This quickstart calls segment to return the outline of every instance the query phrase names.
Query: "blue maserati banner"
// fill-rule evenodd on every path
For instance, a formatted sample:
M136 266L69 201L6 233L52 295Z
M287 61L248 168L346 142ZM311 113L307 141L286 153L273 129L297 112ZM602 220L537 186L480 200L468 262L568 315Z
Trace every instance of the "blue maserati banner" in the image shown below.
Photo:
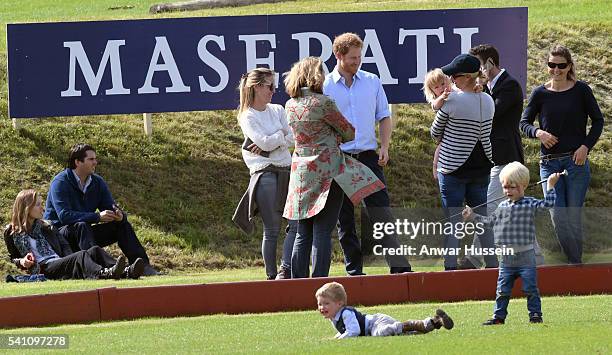
M334 36L346 32L355 32L364 39L363 69L378 74L382 81L390 103L424 102L421 86L426 72L449 62L452 58L477 44L490 43L499 48L502 67L507 68L525 87L527 51L527 8L502 8L498 9L480 9L250 16L32 24L7 24L9 84L9 114L11 118L232 109L238 106L237 86L241 74L255 67L264 66L283 74L293 63L308 55L321 56L330 71L336 63L331 47ZM287 98L279 79L280 89L273 100L283 104Z

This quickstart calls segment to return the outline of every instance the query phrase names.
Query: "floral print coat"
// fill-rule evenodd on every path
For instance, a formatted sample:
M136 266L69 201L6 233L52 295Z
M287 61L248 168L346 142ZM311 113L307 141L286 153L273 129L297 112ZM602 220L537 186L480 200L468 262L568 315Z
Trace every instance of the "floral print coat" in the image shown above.
M289 99L285 107L289 125L292 129L295 140L295 148L292 158L291 170L288 195L283 215L286 219L297 220L311 218L323 210L328 196L332 180L336 182L355 206L365 197L384 188L384 185L369 168L357 160L345 155L339 148L339 144L353 140L355 135L354 127L340 113L334 101L325 95L314 93L303 87L301 97Z

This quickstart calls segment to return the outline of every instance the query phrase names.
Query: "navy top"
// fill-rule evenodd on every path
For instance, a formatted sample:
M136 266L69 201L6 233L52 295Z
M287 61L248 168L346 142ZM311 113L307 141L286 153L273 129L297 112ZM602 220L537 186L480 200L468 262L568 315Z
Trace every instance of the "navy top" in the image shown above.
M338 320L335 324L337 331L341 334L346 333L346 327L344 323L344 320L342 316L345 311L349 311L354 313L357 320L359 324L360 330L360 336L365 336L366 332L365 315L358 311L354 307L346 306L340 310L340 316Z
M74 175L70 169L66 169L56 175L52 181L47 198L44 218L57 227L73 224L77 222L97 223L100 219L100 215L95 211L113 210L114 201L106 183L99 175L93 174L91 183L85 193L82 192Z
M546 89L543 85L535 88L523 113L520 123L520 128L529 138L536 138L537 129L533 124L537 115L540 128L557 137L559 142L551 148L547 148L541 143L541 155L563 153L575 151L582 145L587 146L590 151L601 135L604 123L603 116L590 87L582 81L577 81L573 87L565 91L557 92ZM591 118L592 125L587 135L587 117Z

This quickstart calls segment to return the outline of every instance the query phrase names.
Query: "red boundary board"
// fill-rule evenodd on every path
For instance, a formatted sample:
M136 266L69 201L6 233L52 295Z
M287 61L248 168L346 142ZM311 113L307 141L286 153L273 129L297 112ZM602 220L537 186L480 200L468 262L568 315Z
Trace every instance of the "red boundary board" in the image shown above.
M484 300L494 299L497 269L411 273L391 275L263 281L125 288L113 287L87 291L28 296L0 298L0 328L17 327L130 319L145 317L165 317L190 316L223 313L230 314L306 310L316 308L315 291L326 282L337 281L344 285L349 296L349 303L356 305L396 304L405 302ZM538 285L542 295L567 295L612 294L612 263L584 265L546 266L538 268ZM521 296L521 281L514 286L513 296Z

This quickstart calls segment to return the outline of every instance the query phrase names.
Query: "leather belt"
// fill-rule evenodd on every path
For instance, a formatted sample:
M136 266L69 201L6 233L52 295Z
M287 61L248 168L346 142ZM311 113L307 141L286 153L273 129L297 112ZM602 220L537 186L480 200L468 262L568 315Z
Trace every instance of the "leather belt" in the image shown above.
M540 158L541 161L545 161L559 159L568 157L572 157L574 153L573 151L569 152L561 153L542 155Z

